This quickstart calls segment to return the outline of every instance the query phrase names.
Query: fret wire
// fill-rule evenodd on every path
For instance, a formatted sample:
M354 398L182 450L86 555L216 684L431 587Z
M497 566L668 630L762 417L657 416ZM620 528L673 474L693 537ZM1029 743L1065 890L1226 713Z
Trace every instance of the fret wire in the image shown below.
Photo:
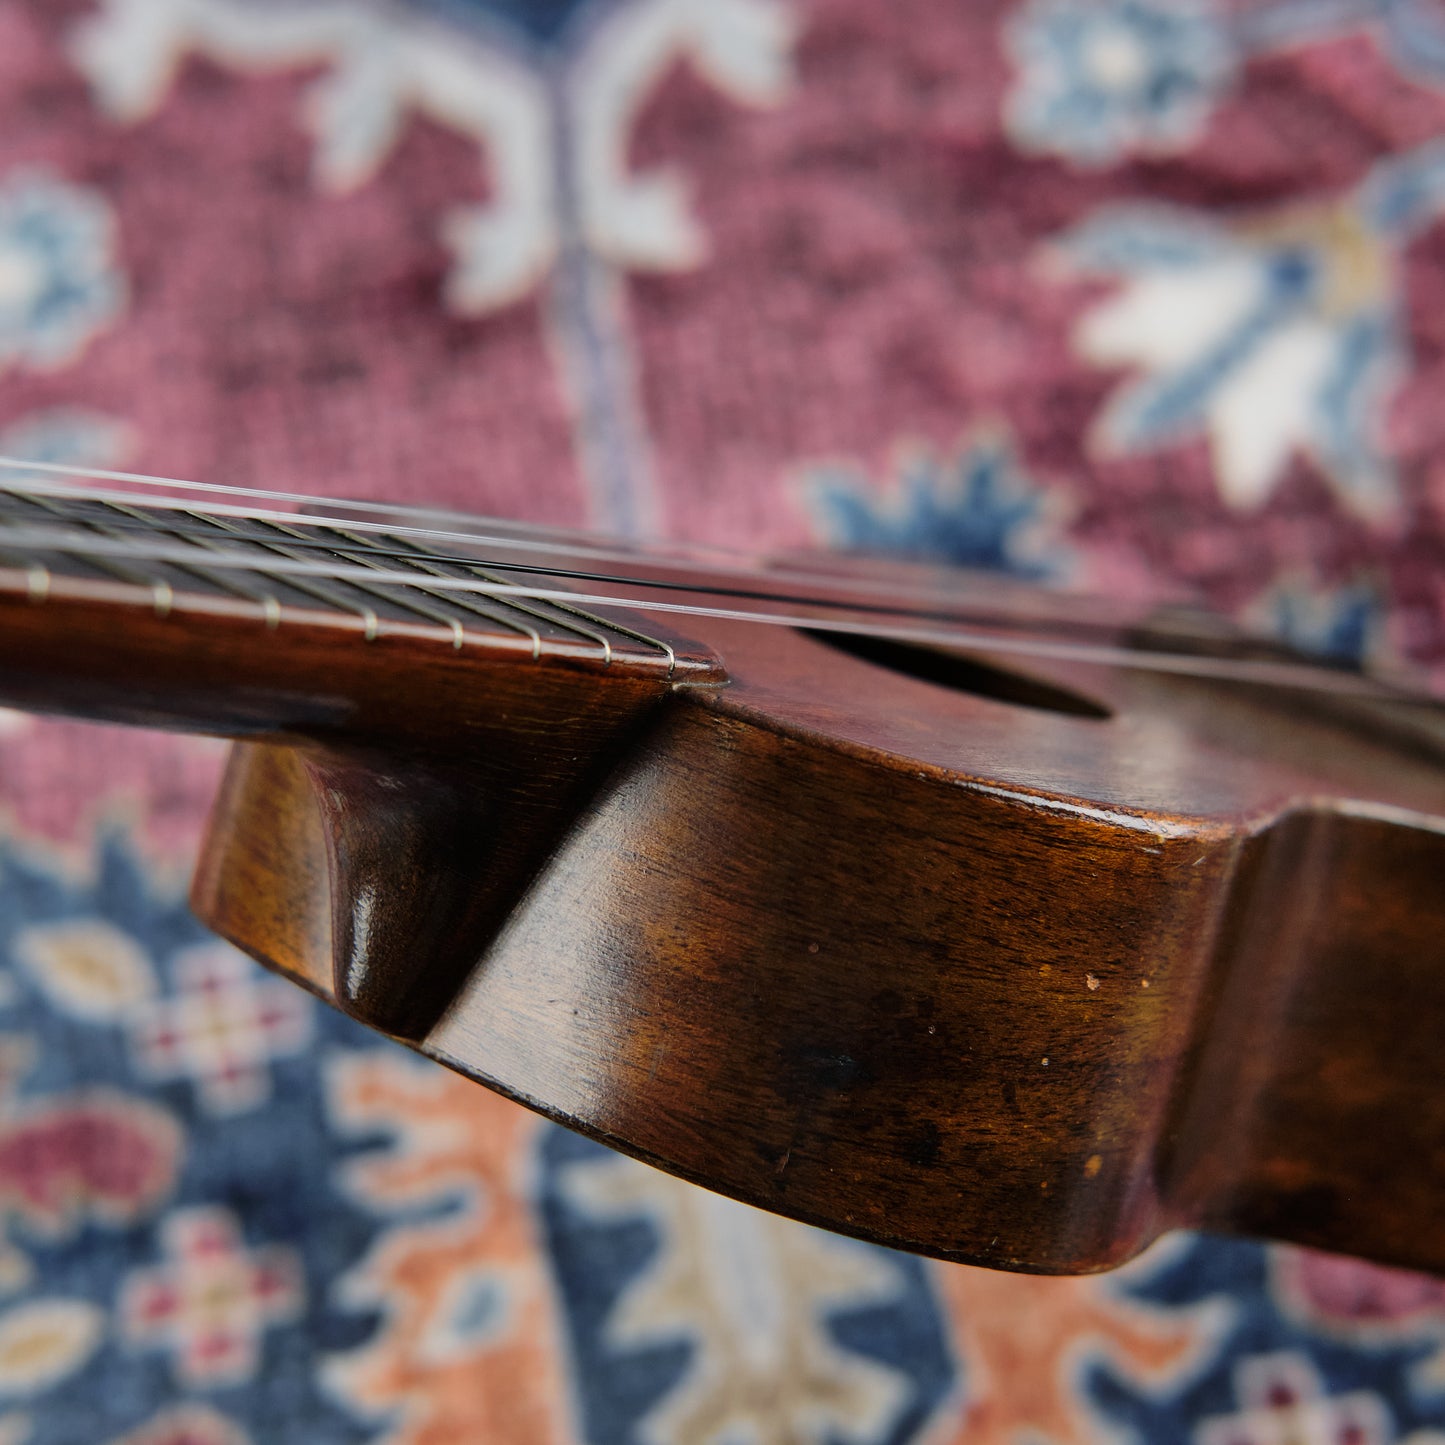
M542 635L531 627L506 616L503 609L505 604L489 607L477 599L463 594L445 592L420 582L408 582L397 586L410 586L430 596L437 597L487 620L501 625L528 638L531 642L534 661L541 655ZM365 541L335 526L326 526L324 530L365 546ZM353 559L365 565L382 571L382 564L368 557L361 556Z
M280 622L280 601L272 595L247 587L239 579L209 572L198 564L173 561L170 565L241 599L261 606L268 627L274 629ZM83 524L102 535L123 541L128 539L121 533L92 521L84 520ZM143 522L150 521L143 514L122 504L106 502L101 504ZM164 536L176 537L184 541L190 540L186 535L153 523L150 528Z
M594 558L624 565L640 557L651 565L675 568L706 564L714 571L750 577L754 569L740 565L740 559L714 549L674 543L640 548L630 543L592 537L583 532L490 519L480 519L449 509L320 497L268 489L246 488L98 468L35 462L0 456L0 471L17 471L27 486L45 485L49 475L103 482L241 499L244 505L208 504L250 520L297 514L261 511L256 500L297 504L319 519L336 512L384 513L394 520L373 523L361 517L347 523L364 531L395 532L398 527L418 537L455 542L471 547L488 543L510 549ZM677 583L518 564L515 568L547 576L569 576L624 585L673 586ZM146 503L159 509L182 509L199 518L185 501L162 494L151 494ZM453 522L446 530L422 524L437 520ZM874 590L876 584L849 579L863 590ZM806 582L816 586L816 578L809 575ZM78 490L72 486L63 488L72 495Z
M579 555L596 555L620 561L620 557L595 544L583 546L564 544L552 538L540 541L525 537L492 537L478 530L441 532L423 528L403 528L420 536L454 541L470 546L491 542L504 547L549 552L558 550ZM320 528L332 521L319 513L315 516L265 512L250 508L218 506L214 513L202 513L174 498L156 497L146 499L146 505L157 511L178 511L195 521L219 528L223 516L262 525L278 523L283 516L288 520L300 520ZM378 504L338 501L201 484L193 484L198 489L248 497L272 497L343 510L349 509L412 512L429 516L423 509L385 507ZM48 495L74 497L108 506L117 505L112 497L68 487L60 487ZM573 575L564 571L529 563L503 564L512 569L547 576ZM347 524L384 536L398 524L373 523L360 519ZM73 474L81 476L113 477L118 480L145 481L149 479L77 469ZM18 493L0 482L0 494L34 499L40 492ZM577 573L580 577L615 582L632 580L603 574ZM471 559L441 555L441 560L468 566ZM71 475L71 469L53 467L46 469ZM172 536L187 537L191 534L169 529ZM0 469L13 464L0 457ZM192 484L164 482L168 485L185 486Z
M282 619L282 604L274 594L264 588L254 588L247 585L243 576L235 577L206 570L202 564L175 563L211 584L219 586L246 600L254 602L262 608L263 618L269 630L276 630ZM106 505L146 525L149 529L189 544L205 545L190 534L155 522L143 512L122 503L106 502ZM265 581L265 573L258 571L257 575Z
M509 604L525 614L546 621L553 622L600 644L602 648L604 665L610 665L612 661L612 648L611 641L604 633L578 623L557 623L544 612L531 603L526 603L513 599ZM487 581L496 581L479 568L474 570Z
M326 565L274 554L274 560L263 566L255 557L219 541L189 540L184 550L158 542L150 546L98 538L91 545L82 544L62 530L50 531L40 528L22 535L25 543L38 549L74 552L77 557L112 556L144 556L159 562L189 561L197 545L207 546L215 566L270 575L276 580L318 576L350 584L360 564ZM436 568L431 572L436 590L499 598L526 598L546 603L553 600L638 607L645 610L697 612L698 608L615 596L579 597L571 591L554 593L551 589L477 577L459 577ZM383 573L374 580L407 587L415 583L415 569L402 573ZM568 625L539 611L537 617L560 626ZM242 545L248 539L237 531L231 540Z
M675 670L676 660L675 650L666 641L649 635L608 618L605 624L615 631L634 640L655 648L668 658L668 675L672 676ZM475 572L486 580L494 582L500 580L479 566L450 558L455 565ZM586 613L565 603L549 599L550 605L558 611L574 616L588 617ZM408 544L405 538L392 537L386 538L419 553L420 549ZM427 570L443 576L448 575L433 566L428 566ZM345 535L337 528L330 526L329 530Z
M664 640L654 637L608 618L606 625L621 634L660 650L668 658L668 675L672 676L675 670L676 654L672 646ZM579 609L562 602L552 599L549 604L557 610L576 616L589 616ZM488 575L478 567L483 576Z
M405 596L406 586L394 589L402 596L396 596L377 585L350 578L349 585L358 590L399 607L403 607L428 620L440 623L451 631L454 647L460 649L464 642L464 632L461 622L453 616L433 608L426 607ZM347 559L368 567L377 568L378 564L363 556ZM294 556L294 550L277 545L261 543L272 547L283 555ZM265 523L272 529L292 534L292 529L278 523Z
M585 637L592 642L600 643L603 648L603 661L609 663L614 659L611 655L611 644L603 634L569 623L556 623L556 625ZM518 611L530 617L537 617L544 621L555 621L555 619L547 616L536 608L510 601L504 605L511 610ZM352 556L348 553L334 553L352 564L358 564L383 571L379 563L366 556ZM539 633L529 627L524 627L520 624L512 624L518 630L533 638L533 656L538 656L542 638ZM258 524L295 536L292 528L282 523L268 519ZM351 585L370 592L374 595L388 595L378 591L376 587L369 587L363 583L350 578ZM407 581L400 584L392 584L398 587L415 587L422 591L422 585L411 581ZM440 572L430 566L426 566L425 571L437 577L445 577L444 572ZM417 559L410 556L406 556L399 561L408 562L414 566L422 565ZM295 552L285 548L278 548L276 550L284 553L299 561L303 560L295 557ZM432 595L440 595L436 587L428 588ZM324 528L330 532L338 532L337 527L328 526ZM492 616L484 612L482 616ZM413 550L407 548L407 553Z
M599 644L602 650L604 665L612 662L612 643L605 633L574 620L555 619L539 608L512 599L507 606L539 620L551 622ZM375 585L351 578L346 583L357 590L407 608L430 620L438 621L454 629L454 639L461 632L460 625L455 619L422 607L409 599L398 599ZM667 644L620 625L615 625L615 631L656 648L667 657L669 677L675 669L675 652ZM269 519L256 519L256 525L307 541L289 525ZM258 545L294 560L308 560L303 556L298 558L294 548L247 537ZM409 561L431 574L444 577L449 575L431 567L429 558L408 556L400 560ZM335 554L343 556L345 561L383 571L378 563L364 555ZM463 563L456 564L494 584L506 585L504 579L498 579L481 568ZM567 614L569 618L585 618L586 614L564 604L550 603L556 610ZM531 636L535 658L539 653L541 638L531 628L524 629L514 624L514 628ZM421 583L395 584L401 591L411 587L437 596L436 589L425 589ZM234 535L245 536L241 529L217 520L215 525ZM345 536L337 527L325 526L324 530ZM402 542L409 554L418 550Z
M509 610L514 610L578 634L601 645L604 664L610 664L612 657L611 642L605 635L592 629L552 617L538 608L525 604L514 598L509 598L503 605ZM445 580L453 576L435 565L426 554L397 538L387 537L405 548L405 555L392 559L408 564L425 573ZM513 626L530 634L534 640L534 656L541 643L540 635L530 628L514 622ZM350 560L381 570L379 563L365 557L353 558L348 554L337 554L345 556ZM659 649L668 654L670 665L675 661L671 649L659 643ZM344 536L349 535L333 525L325 525L325 530ZM267 521L265 525L289 531L283 524ZM615 629L624 634L640 638L640 634L631 633L627 628ZM456 563L472 571L476 571L485 578L485 574L465 563ZM421 587L423 585L408 582L400 585ZM429 589L435 596L439 590L433 587ZM482 612L477 606L471 609ZM441 595L455 596L448 593ZM559 610L572 611L564 608Z
M554 550L559 546L588 555L606 546L585 534L552 529L545 541L536 540L537 527L497 519L488 524L523 534L510 537L487 534L471 516L445 509L320 497L261 488L247 488L70 464L48 463L0 455L0 472L17 472L27 486L43 485L45 477L81 478L91 482L115 482L134 487L164 488L187 493L241 498L245 504L230 509L249 519L263 514L255 505L257 499L342 512L378 512L419 521L455 519L465 530L444 530L402 522L376 523L357 518L350 524L366 530L384 531L399 525L422 536L460 541L469 545L488 542L534 549ZM185 501L155 494L147 502L158 507L187 507ZM628 543L612 543L612 549L633 550ZM74 494L74 486L64 489Z
M274 595L247 586L242 579L207 571L199 565L173 560L168 565L187 573L240 599L260 606L267 629L275 630L281 620L281 604ZM166 527L144 513L123 503L100 499L96 504L108 511L116 512L144 525L147 531L189 542L189 537L173 528ZM131 540L125 534L87 518L78 518L80 524L101 535L123 542Z
M533 629L496 614L454 593L443 593L420 582L407 581L391 584L399 590L416 590L431 596L442 596L490 620L499 621L532 639L534 658L540 654L541 636ZM539 608L511 599L505 605L509 608L551 623L601 644L604 663L611 664L612 644L604 633L577 621L554 618ZM378 586L350 577L347 585L402 606L460 632L460 625L454 618L420 606L413 601L395 597ZM332 524L316 522L315 530L338 536L363 549L362 554L333 553L348 562L377 570L386 569L365 551L375 550L367 541ZM622 635L654 648L668 659L668 676L675 672L675 651L668 643L608 619L606 625ZM404 548L407 555L393 559L406 562L430 575L446 578L451 575L441 570L420 550L401 538L380 536ZM269 519L254 519L257 526L286 534L312 546L318 545L288 524ZM472 564L455 559L454 564L496 585L508 585L505 581ZM293 560L307 560L296 556L295 549L253 538L246 538ZM579 609L548 599L548 605L574 619L588 617ZM233 535L246 536L241 530L214 519L212 524Z
M163 619L169 616L174 602L174 591L167 580L149 575L144 571L110 557L93 555L77 558L87 565L109 573L124 583L150 590L153 609L158 617ZM89 530L101 532L104 536L104 530L85 519L77 519L67 515L63 508L40 498L27 498L43 510L73 525L78 522ZM76 557L70 548L56 548L58 555Z
M603 634L580 624L556 620L535 606L526 604L515 598L509 598L508 605L528 615L570 630L599 643L603 650L604 665L610 665L612 658L611 641ZM469 573L473 574L494 585L507 585L504 580L499 580L480 567L469 563L457 563ZM426 561L416 562L427 572L442 578L455 576ZM667 649L670 663L675 661L671 653L671 649ZM408 546L408 551L421 551ZM570 611L564 607L558 610Z
M365 641L374 641L380 633L380 621L374 609L364 605L359 608L343 596L313 581L287 576L286 584L321 601L334 610L352 616L359 616L363 623ZM219 522L218 526L243 540L272 551L276 549L248 538L238 529ZM201 541L199 545L210 546L209 542Z
M454 646L460 647L461 624L454 618L441 616L405 597L396 597L373 584L357 578L346 578L344 584L356 590L404 608L429 621L439 621L453 631ZM271 552L296 561L306 561L305 556L297 557L294 549L278 543L248 536L239 528L218 520L217 526ZM578 623L561 623L564 627L600 645L603 650L603 663L610 663L613 658L613 646L605 634ZM510 602L510 607L546 621L548 617L536 608ZM257 521L257 525L293 535L288 526L266 519ZM363 556L346 560L375 568L376 564ZM533 658L540 655L540 636L533 639ZM396 584L403 592L414 584ZM374 634L368 631L368 639Z
M375 615L368 612L364 614L338 600L336 596L325 589L311 584L305 580L288 575L283 579L286 586L320 601L330 609L354 617L360 617L368 629L368 640L373 640L368 617ZM214 552L225 550L224 544L202 538L190 538L188 544ZM279 620L281 603L271 596L268 601L276 606L274 613L268 612L268 626L276 626L270 619L273 615ZM269 578L265 568L249 563L247 568L263 578Z
M276 630L282 619L282 603L273 593L263 592L258 595L253 593L253 598L262 606L268 630ZM165 527L162 532L177 537L191 545L206 549L215 550L210 541L192 534ZM209 523L209 519L199 514L183 513L197 520ZM256 569L256 575L266 581L268 576L263 569ZM145 513L137 511L135 515L144 519Z
M387 591L380 585L352 577L344 580L346 586L412 612L416 615L445 626L451 631L454 647L459 648L463 645L464 633L461 623L454 617L423 606L404 594L409 590L422 590L409 581L392 584L400 596ZM298 557L294 548L256 538L246 537L249 542L292 560L307 561L305 555ZM541 638L532 629L513 625L512 629L531 639L534 660L540 656ZM343 558L351 564L382 570L375 561L364 556ZM284 525L265 519L256 524L271 530L290 531ZM225 528L237 535L246 536L239 529Z
M26 575L27 600L34 604L44 603L50 595L52 577L48 568L20 551L0 545L0 552L17 559L18 565L17 570L23 570Z

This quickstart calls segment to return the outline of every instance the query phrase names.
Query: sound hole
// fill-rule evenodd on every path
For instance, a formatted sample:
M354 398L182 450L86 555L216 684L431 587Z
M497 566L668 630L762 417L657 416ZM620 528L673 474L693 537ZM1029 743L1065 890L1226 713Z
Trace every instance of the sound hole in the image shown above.
M1020 707L1103 721L1112 716L1108 708L1075 692L958 652L867 635L841 632L809 631L809 636L828 647L858 659L919 680Z

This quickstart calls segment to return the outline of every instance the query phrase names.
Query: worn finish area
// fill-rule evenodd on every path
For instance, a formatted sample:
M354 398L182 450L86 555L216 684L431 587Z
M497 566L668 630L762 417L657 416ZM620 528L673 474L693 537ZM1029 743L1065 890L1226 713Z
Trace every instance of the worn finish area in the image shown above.
M380 524L0 492L0 702L230 736L239 741L193 887L195 911L221 934L373 1027L618 1148L745 1201L869 1239L999 1268L1076 1273L1116 1265L1177 1224L1258 1233L1445 1272L1445 1075L1435 1029L1445 1010L1445 732L1439 707L1166 619L1065 659L1028 650L1049 610L1036 593L983 595L1000 651L939 644L935 627L967 610L929 574L843 573L789 595L779 572L700 574L676 558L593 557L578 538L491 538L502 563L423 545ZM577 605L616 568L636 566L633 603ZM1102 635L1081 604L1052 623L1064 639ZM748 598L798 625L740 620ZM548 548L591 567L549 578ZM694 636L657 625L671 596Z
M1445 1270L1433 1205L1445 1187L1445 1094L1430 1021L1445 1004L1435 925L1445 853L1445 772L1433 754L1432 715L1407 705L1319 709L1309 699L1103 669L1019 664L1019 672L1091 701L1102 716L1028 708L899 676L798 633L737 627L709 637L734 679L729 687L676 688L636 729L434 1023L411 1041L429 1055L653 1163L771 1210L926 1253L1007 1268L1069 1272L1112 1266L1175 1224L1246 1230ZM328 894L337 887L314 767L275 747L239 750L195 890L198 910L225 935L324 994L334 996Z

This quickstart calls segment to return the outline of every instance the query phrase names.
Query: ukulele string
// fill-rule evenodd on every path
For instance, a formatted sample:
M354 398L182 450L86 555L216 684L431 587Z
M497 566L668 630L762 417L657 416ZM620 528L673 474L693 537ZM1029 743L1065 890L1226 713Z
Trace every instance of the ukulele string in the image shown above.
M926 609L876 601L876 595L938 598L939 592L879 585L864 591L873 601L791 595L771 589L709 586L667 578L641 578L485 558L488 567L536 577L528 582L385 569L372 559L361 565L228 550L208 545L203 555L178 532L181 545L77 533L66 528L23 526L5 531L5 550L50 550L77 558L147 561L185 568L204 562L205 568L413 589L423 582L428 592L500 599L530 599L572 606L622 607L637 611L865 635L899 643L949 647L1162 672L1202 678L1263 683L1359 696L1402 698L1401 690L1379 679L1326 668L1306 661L1212 656L1118 643L1119 625L1041 614L1021 619L960 608ZM122 473L0 458L0 470L27 473L25 491L43 491L31 483L34 472L239 498L258 497L316 507L425 516L421 509L382 507ZM147 508L267 522L284 520L293 527L326 527L327 517L216 504L201 509L147 494ZM365 530L383 538L389 530L480 547L510 545L512 540L482 533L376 525ZM45 493L81 501L113 500L90 488L57 487ZM645 555L638 549L624 555L584 544L573 548L595 558ZM733 575L776 584L777 575L736 568ZM474 569L477 557L438 557L432 559ZM588 584L592 591L548 584L563 580ZM789 573L791 579L816 583L818 573ZM321 538L317 544L335 558L337 550ZM654 589L666 595L634 595L639 589ZM533 549L549 549L546 541L529 540ZM347 528L360 530L364 525L348 518Z
M489 532L465 515L233 487L0 457L0 471L112 481L144 487L199 492L202 502L147 494L144 505L157 511L316 526L339 520L331 512L384 513L387 522L346 516L345 528L377 538L398 537L410 542L447 543L486 551L486 562L516 571L617 585L706 591L710 595L802 605L832 605L836 599L818 597L811 591L826 585L849 592L849 605L865 604L900 617L938 618L953 615L957 606L939 605L961 586L957 569L904 564L911 573L931 576L932 586L874 574L900 564L821 553L808 554L807 564L770 563L763 567L722 549L685 544L637 545L600 540L587 534L486 519ZM1121 634L1139 619L1102 599L1070 595L1066 612L1050 600L1056 595L1020 587L1008 610L991 609L988 625L1004 630L1033 631L1044 625L1064 634L1078 628L1095 637L1104 628ZM25 492L117 502L136 502L135 494L45 483L33 475L25 475ZM258 497L306 508L302 513L211 501L214 495L248 501ZM501 560L510 554L586 561L590 567ZM391 521L394 514L416 522L433 516L454 518L462 525L444 529ZM730 583L699 588L693 580L699 568ZM478 557L438 555L432 560L475 566ZM663 575L642 577L630 570L641 566ZM986 610L975 604L968 611L976 619ZM990 578L990 590L996 592L1000 579Z
M942 588L893 590L886 594L898 601L876 601L877 587L855 586L850 577L834 576L834 585L852 595L830 597L787 589L817 584L815 573L735 569L725 575L753 585L729 585L699 581L692 571L670 576L670 569L659 565L660 576L653 577L511 560L489 548L485 558L416 550L404 529L375 529L366 537L357 537L355 523L342 530L330 519L288 513L274 514L228 508L211 509L203 513L189 507L171 513L191 522L208 521L220 527L233 517L274 527L290 547L345 558L360 543L366 544L362 563L369 581L398 581L372 575L382 558L416 567L422 557L431 563L475 568L479 562L511 573L587 583L592 585L690 593L745 603L856 611L866 608L871 615L909 621L987 626L1001 633L1032 633L1047 625L1060 637L1075 633L1081 641L1096 642L1103 636L1118 636L1128 624L1117 617L1089 619L1042 607L1036 598L1050 594L1027 594L1034 606L1005 611L975 605L963 610ZM141 543L122 544L113 538L127 520L132 531L138 522L151 530L154 521L123 505L121 498L97 492L27 490L9 495L35 498L67 496L109 504L118 512L105 530L113 539L105 546L87 541L94 555L133 556L182 565L182 555ZM61 548L61 535L41 529L19 533L13 528L7 534L13 542L18 537L31 546ZM165 535L173 540L210 542L215 534L182 524L165 528ZM328 560L309 568L318 577L338 576L335 563ZM73 533L66 531L64 550L76 553ZM1070 598L1070 605L1086 609L1093 599ZM307 569L288 563L287 570L302 576ZM317 535L305 536L298 527L313 526ZM238 567L244 563L230 557L223 564ZM903 598L917 598L915 605L904 605ZM263 570L277 570L267 558ZM420 585L416 576L407 576L412 585ZM392 545L371 545L372 539ZM608 560L600 551L594 560Z
M401 532L419 541L451 541L619 560L644 558L650 563L694 566L705 563L709 568L748 574L756 570L730 551L696 544L668 542L636 544L560 527L478 517L444 509L320 497L282 491L193 482L129 472L29 461L0 455L0 473L24 474L27 491L39 490L42 476L76 478L188 493L182 500L161 495L148 495L145 504L159 508L194 509L266 520L320 522L337 513L347 514L347 526L375 533ZM56 485L54 495L121 496L133 501L134 496ZM236 499L235 506L222 502L198 502L189 494ZM279 504L277 508L256 507L257 499ZM836 563L837 557L822 552L820 561ZM366 521L367 514L385 516L385 521ZM443 520L450 524L445 528L425 524Z
M1019 588L1007 610L971 603L961 614L957 600L961 574L955 569L905 564L912 573L932 577L932 585L873 576L869 572L899 564L811 553L806 566L782 564L760 568L719 549L677 546L622 547L580 534L488 521L488 526L515 527L512 536L483 530L470 518L471 530L413 527L348 519L346 527L384 541L390 533L407 541L447 541L487 550L486 562L510 571L615 586L678 590L747 602L812 607L863 607L907 621L984 623L1001 631L1049 628L1063 635L1077 630L1082 640L1095 641L1105 632L1115 636L1138 624L1137 616L1101 599L1070 595L1066 604L1055 600L1063 595ZM240 488L0 457L0 471L44 473L251 499L257 496L307 506L305 513L147 496L146 506L185 517L195 513L263 522L325 526L328 509L403 513L417 520L430 514L420 508L392 508L348 501L336 502L292 493L251 491ZM25 492L114 503L135 501L132 494L36 483L27 475ZM594 564L612 563L623 568L646 565L660 576L505 558L513 551L540 556L583 558ZM473 567L480 558L437 553L431 560ZM828 583L848 593L844 599L819 595L815 589ZM698 568L727 583L696 581ZM990 593L1009 585L1004 579L989 578ZM320 537L312 546L335 550ZM405 550L391 554L410 560Z

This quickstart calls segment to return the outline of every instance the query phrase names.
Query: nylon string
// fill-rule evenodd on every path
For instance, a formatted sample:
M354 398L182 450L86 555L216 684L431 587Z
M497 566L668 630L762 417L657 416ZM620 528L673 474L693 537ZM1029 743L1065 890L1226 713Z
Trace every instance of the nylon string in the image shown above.
M825 555L817 567L757 569L718 549L616 546L606 540L413 507L356 502L0 457L2 490L78 500L144 504L148 510L323 528L343 514L347 531L473 548L486 555L428 554L427 560L511 572L529 580L462 577L334 561L336 543L317 541L331 555L320 561L208 545L201 556L194 545L87 534L71 527L21 524L3 530L5 549L52 551L79 558L111 558L398 587L502 599L530 599L588 607L621 607L642 612L868 635L892 641L1148 670L1195 677L1271 684L1339 694L1410 700L1409 685L1290 660L1209 656L1118 643L1125 623L1094 599L1021 591L1021 609L969 607L948 596L945 588L875 578ZM42 482L46 477L117 483L136 492ZM813 588L828 582L852 595L793 594L788 587ZM592 568L548 565L541 556L588 560ZM690 573L699 566L729 581L700 583ZM254 506L255 499L306 510ZM631 570L596 571L605 562ZM634 569L645 565L657 576L639 576ZM385 514L387 521L367 521L366 514ZM444 517L446 528L421 524ZM506 560L513 551L531 560Z

